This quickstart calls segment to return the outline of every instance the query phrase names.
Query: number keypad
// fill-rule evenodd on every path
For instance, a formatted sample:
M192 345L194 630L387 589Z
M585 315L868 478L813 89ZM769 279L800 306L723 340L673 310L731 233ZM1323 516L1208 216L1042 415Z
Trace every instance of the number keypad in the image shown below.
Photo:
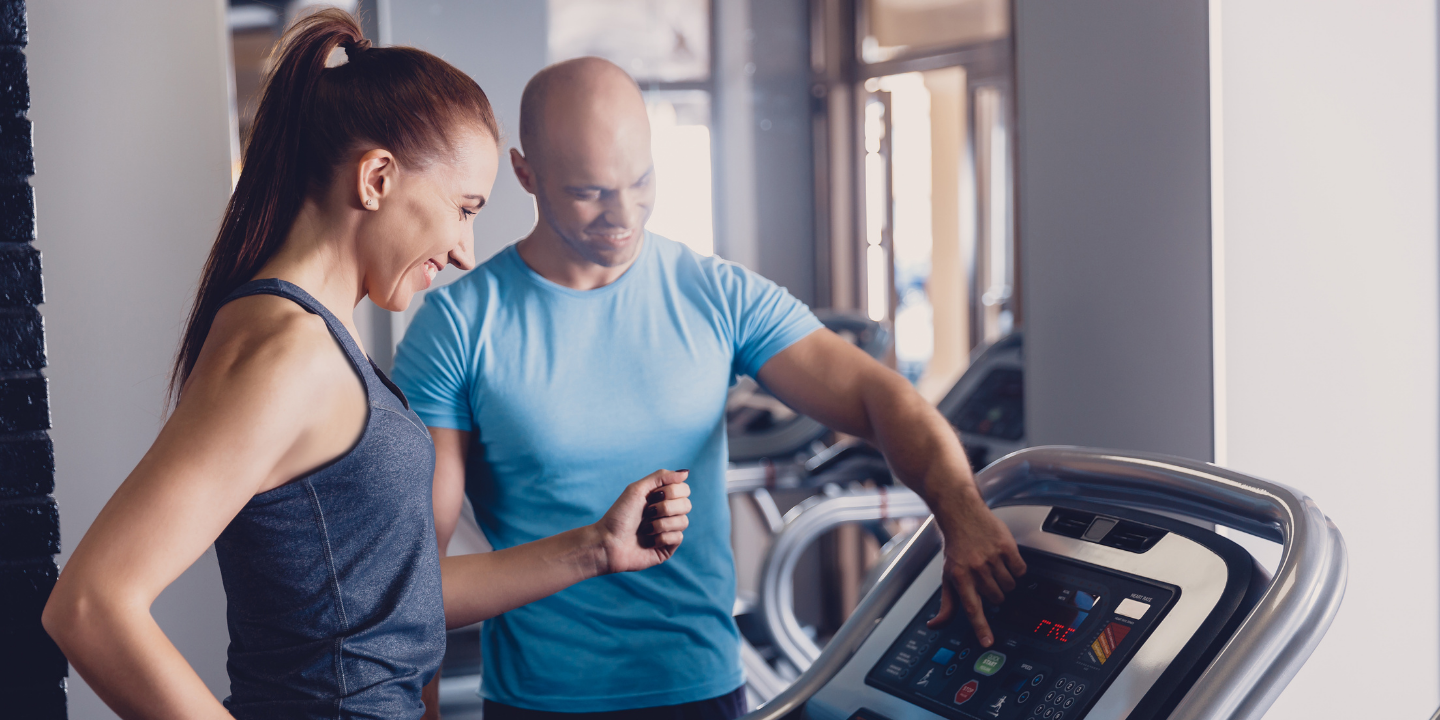
M1064 720L1068 717L1078 716L1078 712L1071 712L1088 688L1088 683L1081 679L1063 676L1050 685L1032 712L1030 717L1042 720Z

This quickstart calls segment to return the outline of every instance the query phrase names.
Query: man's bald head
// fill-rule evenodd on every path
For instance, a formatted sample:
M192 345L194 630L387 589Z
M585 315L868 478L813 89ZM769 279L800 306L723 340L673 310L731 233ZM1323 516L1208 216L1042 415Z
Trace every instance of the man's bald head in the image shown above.
M655 186L650 130L644 99L637 84L620 67L599 58L582 58L556 64L541 71L528 83L522 96L520 138L523 152L511 149L511 162L521 186L535 196L541 221L522 247L522 254L539 242L580 267L623 268L633 261L642 245L644 227L654 202Z
M520 113L520 139L522 151L533 162L556 142L562 143L596 124L611 126L643 122L648 135L648 123L643 96L637 83L620 67L605 59L594 57L582 57L554 64L540 71L527 84L522 95Z

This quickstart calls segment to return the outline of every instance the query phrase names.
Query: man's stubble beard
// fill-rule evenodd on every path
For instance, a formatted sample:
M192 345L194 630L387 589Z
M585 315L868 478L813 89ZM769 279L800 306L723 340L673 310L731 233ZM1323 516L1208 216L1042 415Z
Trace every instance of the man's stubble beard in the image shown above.
M580 239L571 237L562 230L554 215L544 189L538 189L535 196L541 219L562 242L583 259L593 264L609 268L622 266L633 261L638 255L643 243L643 224L640 232L642 236L639 242L633 243L624 256L611 259L597 253Z

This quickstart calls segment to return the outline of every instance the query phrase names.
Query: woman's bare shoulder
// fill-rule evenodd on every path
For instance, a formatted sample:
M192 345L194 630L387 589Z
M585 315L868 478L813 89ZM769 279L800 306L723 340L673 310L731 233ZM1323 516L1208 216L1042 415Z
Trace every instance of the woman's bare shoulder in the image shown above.
M217 313L182 396L193 386L210 385L216 381L248 391L294 392L309 395L329 384L327 380L349 367L349 361L322 318L287 299L268 295L255 295L230 302Z

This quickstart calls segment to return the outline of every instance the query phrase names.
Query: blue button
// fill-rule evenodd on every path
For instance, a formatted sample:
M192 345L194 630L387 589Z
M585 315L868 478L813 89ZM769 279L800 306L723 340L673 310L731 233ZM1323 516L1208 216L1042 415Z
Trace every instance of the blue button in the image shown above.
M936 652L932 658L932 661L936 663L943 664L947 663L955 654L953 651L945 648L941 648Z

